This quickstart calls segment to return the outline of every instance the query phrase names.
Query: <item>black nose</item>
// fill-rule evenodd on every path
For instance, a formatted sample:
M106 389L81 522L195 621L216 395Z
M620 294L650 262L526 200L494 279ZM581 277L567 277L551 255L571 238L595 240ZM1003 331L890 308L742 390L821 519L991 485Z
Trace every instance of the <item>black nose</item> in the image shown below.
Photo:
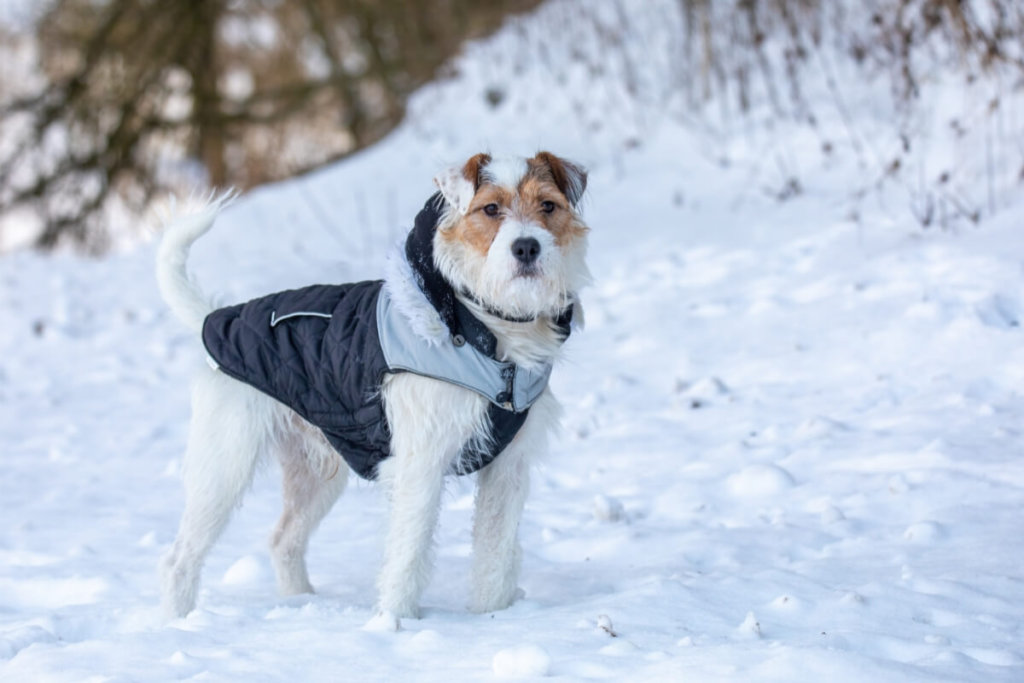
M541 246L537 239L532 238L519 238L514 241L511 246L512 253L517 260L525 265L529 265L535 262L539 255L541 250Z

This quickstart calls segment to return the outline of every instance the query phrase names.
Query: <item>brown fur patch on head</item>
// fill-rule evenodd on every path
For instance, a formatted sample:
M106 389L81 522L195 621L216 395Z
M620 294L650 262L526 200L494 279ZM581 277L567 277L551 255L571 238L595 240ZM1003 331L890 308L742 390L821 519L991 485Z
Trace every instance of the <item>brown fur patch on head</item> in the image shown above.
M527 162L531 170L542 174L546 173L559 190L573 206L577 206L586 188L587 180L587 173L583 168L569 161L542 150Z
M481 183L481 169L487 165L491 160L491 155L484 153L479 153L470 158L463 167L462 174L467 180L473 184L475 190L479 190Z
M468 245L482 255L486 255L500 227L508 209L512 206L514 195L506 189L492 184L483 184L478 190L470 204L466 214L449 230L441 234L442 238L448 241L459 241ZM483 208L492 203L497 204L503 211L498 215L493 217L486 214Z
M535 172L532 168L517 188L515 212L521 219L531 219L538 223L554 236L555 243L560 247L585 234L587 229L577 218L565 195L554 182L541 171ZM550 213L544 211L544 202L551 202L556 208Z

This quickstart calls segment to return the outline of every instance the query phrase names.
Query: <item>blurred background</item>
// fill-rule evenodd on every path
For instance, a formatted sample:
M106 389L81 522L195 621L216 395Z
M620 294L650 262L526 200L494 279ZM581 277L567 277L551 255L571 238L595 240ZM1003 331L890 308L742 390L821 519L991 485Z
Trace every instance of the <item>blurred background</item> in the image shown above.
M640 145L663 117L706 135L711 147L740 128L774 131L783 121L813 131L819 127L821 100L848 128L845 140L818 139L822 155L852 154L864 162L864 188L903 174L928 200L915 208L922 226L937 220L934 196L942 200L944 216L975 222L996 204L999 185L1020 183L1024 161L970 172L988 173L986 196L970 198L954 190L956 169L913 169L913 141L920 128L921 91L939 77L973 87L986 86L973 120L946 120L941 126L961 138L976 133L966 144L1021 147L1018 120L998 128L987 125L985 114L999 111L1003 94L1020 91L1024 69L1024 9L1018 0L871 0L860 3L815 0L684 0L547 3L551 19L547 35L516 29L523 13L536 10L541 0L87 0L3 0L0 15L0 250L67 245L97 253L136 238L148 206L160 196L210 186L246 189L301 174L356 152L383 138L407 117L409 97L428 81L456 76L466 43L504 28L511 75L540 67L573 93L567 112L600 145L626 149ZM871 99L893 145L880 145L876 131L853 130L851 79L873 84L884 96ZM497 110L510 98L507 76L467 96ZM553 96L548 81L520 80L519 95L542 103ZM805 184L799 175L785 170L775 189L782 198L801 192ZM511 57L529 53L528 63Z

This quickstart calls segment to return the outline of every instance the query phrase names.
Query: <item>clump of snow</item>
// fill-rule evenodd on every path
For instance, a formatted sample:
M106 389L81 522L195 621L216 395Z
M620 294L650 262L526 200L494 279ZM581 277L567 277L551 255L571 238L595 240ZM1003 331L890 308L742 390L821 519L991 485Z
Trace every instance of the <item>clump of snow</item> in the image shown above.
M423 629L415 634L410 641L410 646L416 650L428 653L433 652L445 647L447 644L445 638L438 631L431 629Z
M549 675L551 664L551 656L542 648L535 645L524 645L501 650L494 655L492 662L492 669L495 675L502 678L517 678L540 677Z
M737 627L736 632L737 636L742 639L760 639L762 636L760 624L753 612L748 612L743 622Z
M156 532L152 531L149 531L141 537L138 541L138 545L141 547L155 547L157 544L157 539Z
M268 581L268 569L266 559L257 557L253 555L248 555L240 558L229 567L223 575L221 582L223 586L233 586L237 587L258 585Z
M607 522L616 522L621 521L626 517L622 503L616 498L600 494L593 498L593 513L595 518L600 521Z
M386 610L377 613L364 624L363 630L373 632L398 632L401 628L401 620L394 614Z
M777 495L792 487L795 483L791 474L781 467L770 464L755 464L745 467L740 471L728 477L727 486L733 495L739 497L761 497Z

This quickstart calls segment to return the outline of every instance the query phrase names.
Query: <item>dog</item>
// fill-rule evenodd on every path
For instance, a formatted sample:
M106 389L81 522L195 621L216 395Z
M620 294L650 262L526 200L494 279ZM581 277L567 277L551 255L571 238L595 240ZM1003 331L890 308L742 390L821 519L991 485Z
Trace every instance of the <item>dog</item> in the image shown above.
M162 296L175 314L203 338L212 369L203 369L194 383L190 429L182 470L186 504L176 538L161 562L162 607L168 617L183 617L195 608L202 564L250 484L258 462L274 453L282 466L284 509L269 542L279 589L285 595L312 593L305 558L309 537L344 490L350 470L381 483L390 507L374 620L397 629L402 618L418 618L420 599L432 573L432 542L446 476L477 471L469 609L478 614L503 609L515 601L521 561L518 527L528 490L530 463L545 451L548 434L557 426L561 409L547 385L551 367L571 329L583 327L579 290L591 281L586 262L588 228L579 213L588 173L576 163L541 151L531 158L495 158L481 153L433 178L439 191L426 203L404 245L389 258L384 281L310 286L218 310L186 271L189 246L211 227L224 201L214 201L197 213L175 219L166 228L157 256L157 278Z

